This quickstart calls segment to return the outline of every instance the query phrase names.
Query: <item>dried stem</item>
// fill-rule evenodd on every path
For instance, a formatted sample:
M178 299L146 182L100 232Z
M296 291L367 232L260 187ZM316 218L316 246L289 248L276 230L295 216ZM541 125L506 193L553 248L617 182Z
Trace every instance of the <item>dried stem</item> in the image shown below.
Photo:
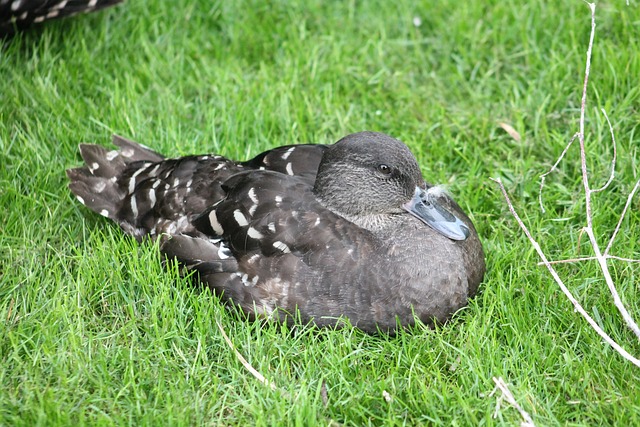
M539 196L538 194L540 208L543 214L546 212L543 205L542 196L542 192L545 182L547 174L548 175L554 171L562 160L569 149L579 134L575 133L569 142L565 147L563 151L555 163L550 170L540 176L541 180L539 191Z
M597 260L600 266L606 282L613 297L615 304L628 327L631 329L638 339L640 339L640 329L624 305L615 286L612 278L608 269L607 258L602 255L592 230L589 226L584 229L588 235Z
M219 322L216 323L222 335L226 342L233 351L238 359L249 372L258 380L265 385L269 387L273 390L277 389L274 383L266 379L263 375L250 365L247 361L242 355L235 347L233 343L227 335Z
M584 133L587 92L588 82L591 65L591 58L596 25L595 20L595 11L596 5L593 3L587 3L591 11L591 31L587 54L584 78L579 127L579 137L583 186L585 190L585 202L587 226L585 230L589 236L597 260L600 265L608 287L613 297L616 306L628 326L640 341L640 329L631 316L622 302L609 272L606 258L602 254L593 232L593 219L591 207L591 195L592 191L589 184L589 177L586 162L586 154ZM613 130L605 111L605 116L609 125L611 134ZM613 175L615 163L614 163L611 174ZM608 181L604 186L608 186ZM613 138L615 148L615 137L614 140Z
M551 264L575 263L577 262L596 260L598 257L593 256L591 257L585 257L568 259L560 260L554 260L548 262ZM603 254L604 257L608 259L617 260L625 262L634 263L640 263L640 260L620 257ZM544 262L539 262L538 265L544 265Z
M595 3L587 3L591 11L591 31L587 54L584 77L583 88L581 103L578 138L580 146L582 177L583 184L585 191L585 198L587 221L587 228L593 229L591 206L591 191L588 179L588 172L586 162L586 156L584 132L587 94L588 83L591 65L592 48L595 35L595 30L596 26L595 19Z
M613 245L615 239L623 221L627 211L640 185L640 180L638 180L635 185L628 197L625 206L610 240L604 252L605 255L608 255Z
M511 405L518 410L524 421L521 423L521 427L536 427L531 417L517 402L502 377L493 377L493 381L495 382L496 386L490 395L493 395L498 388L502 393L502 395L498 399L496 406L496 410L493 417L496 418L500 407L500 403L501 399L505 399Z
M610 185L614 178L617 153L614 131L606 111L601 109L608 123L614 150L610 176L606 182L600 189L591 190L587 165L587 154L585 146L585 122L588 86L596 24L595 19L595 4L587 3L591 11L591 32L587 51L581 102L579 125L579 130L571 139L556 162L548 172L542 175L539 196L540 207L543 212L542 193L545 178L550 173L555 170L576 138L579 140L582 180L585 193L585 205L587 226L581 229L580 237L584 231L588 236L595 255L596 256L559 261L549 261L546 257L517 214L500 179L494 180L499 184L511 212L516 219L556 282L575 307L601 337L625 358L640 367L640 361L628 353L604 332L586 312L568 290L554 269L552 264L566 262L575 262L587 260L596 260L600 267L615 304L626 324L640 340L640 329L622 302L608 268L607 259L615 259L633 262L639 261L610 255L610 250L620 229L622 222L640 184L640 179L636 184L628 197L627 202L605 251L602 253L596 240L593 228L593 221L591 197L592 193L603 191Z
M523 231L549 271L552 276L563 292L574 306L575 310L581 314L598 334L623 357L638 367L640 367L640 360L634 357L625 350L610 337L595 321L586 311L575 298L563 282L554 268L547 258L537 242L532 236L527 228L517 213L500 178L490 178L494 181L497 182L506 201L509 209L511 213Z

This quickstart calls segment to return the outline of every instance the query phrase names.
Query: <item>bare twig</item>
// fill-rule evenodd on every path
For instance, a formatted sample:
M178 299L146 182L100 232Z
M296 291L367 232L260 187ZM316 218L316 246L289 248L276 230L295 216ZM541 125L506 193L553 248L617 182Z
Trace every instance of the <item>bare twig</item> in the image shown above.
M223 337L236 356L246 369L257 379L262 383L269 387L273 390L277 389L274 383L266 379L263 375L250 365L247 361L242 355L235 347L233 343L227 335L224 330L220 323L216 321L216 323Z
M640 184L638 181L629 196L620 218L604 253L600 249L593 230L593 221L591 197L592 193L603 191L610 185L614 178L617 153L614 131L606 111L602 110L608 124L612 140L614 153L611 165L611 173L605 184L600 188L592 190L589 181L589 174L586 161L587 155L585 144L585 122L589 76L591 67L591 60L596 27L595 14L596 4L587 2L591 12L591 30L587 52L582 92L579 125L579 130L571 139L556 162L548 172L542 175L539 196L540 207L543 212L542 191L546 176L556 169L575 139L579 140L580 152L582 181L585 193L585 205L587 226L581 230L580 237L583 232L587 234L595 256L561 261L549 261L518 216L500 179L495 180L499 185L512 213L536 250L555 280L572 303L576 309L603 338L608 343L625 358L640 367L640 361L625 351L600 328L573 297L552 266L552 264L564 262L576 262L586 260L596 260L600 267L617 309L632 332L640 339L640 329L622 302L608 268L607 259L615 259L636 262L638 261L625 258L617 257L608 254L619 231L624 218L634 196ZM579 237L578 248L580 243Z
M620 228L627 211L640 185L640 180L638 180L635 185L628 197L625 206L610 240L604 252L605 255L608 255L613 245L615 239Z
M587 3L591 11L591 30L589 43L586 56L586 61L582 94L580 114L578 138L580 146L582 176L583 186L585 190L585 199L587 219L587 227L593 229L591 207L591 191L588 179L588 172L586 162L586 156L584 132L588 81L590 72L592 51L596 25L595 20L595 3Z
M609 271L607 263L607 258L602 255L594 235L592 228L586 226L585 230L588 235L597 260L600 266L606 282L613 297L615 304L628 327L631 329L638 339L640 339L640 329L622 302Z
M543 205L542 196L542 191L545 183L546 177L554 171L563 159L568 150L579 135L578 133L575 133L569 142L565 147L563 151L555 163L550 170L540 176L541 180L540 185L538 199L539 197L539 203L542 213L546 212Z
M585 191L585 202L587 226L585 230L589 236L594 251L596 255L597 260L600 265L607 284L614 299L615 304L629 328L634 332L638 339L640 339L640 329L631 316L622 302L617 291L609 272L606 258L601 253L593 232L593 220L591 208L591 195L592 191L589 184L589 178L586 163L586 154L584 133L586 104L588 81L591 65L591 57L596 25L595 20L595 3L587 3L591 11L591 30L585 69L583 89L579 127L580 127L579 135L582 175L583 184ZM605 112L605 116L610 126L610 131L613 133L608 117Z
M554 279L564 293L573 305L576 311L580 313L587 321L594 330L612 347L623 357L640 368L640 360L631 355L611 338L595 321L586 311L575 298L563 282L547 258L537 242L532 236L528 229L520 218L515 209L502 182L499 178L490 178L494 181L497 182L506 201L509 209L511 213L525 234Z
M502 395L497 398L496 409L492 418L496 418L500 408L500 403L503 398L519 412L523 419L521 423L521 427L536 427L531 417L517 402L502 377L493 377L493 381L495 382L496 386L490 394L491 397L498 389L502 392Z
M568 259L560 260L553 260L549 261L549 264L575 263L585 261L597 260L598 257L592 256L590 257L585 257ZM608 259L617 260L625 262L634 263L640 263L640 260L620 257L603 254L604 257ZM544 265L544 262L539 262L538 265Z

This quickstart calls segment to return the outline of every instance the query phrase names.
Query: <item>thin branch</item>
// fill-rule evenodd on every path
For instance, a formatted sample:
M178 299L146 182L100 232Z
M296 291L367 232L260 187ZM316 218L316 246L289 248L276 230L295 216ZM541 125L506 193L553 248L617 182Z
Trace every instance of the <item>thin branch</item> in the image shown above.
M595 331L615 350L624 358L640 368L640 360L634 357L612 339L595 321L584 309L571 293L547 258L537 242L532 236L527 228L517 213L500 178L490 178L498 184L505 199L510 211L525 234L552 276L563 292L573 305L576 311L580 313Z
M597 260L600 265L602 271L606 282L613 297L615 304L628 327L634 332L638 339L640 339L640 329L633 319L623 303L615 286L612 278L609 272L606 257L603 256L596 241L593 231L590 227L586 227L585 230L589 237Z
M600 266L606 282L614 300L615 305L628 326L640 340L640 329L623 304L615 286L607 265L608 253L618 232L629 205L637 188L637 184L630 195L614 232L604 253L601 252L593 232L593 221L591 199L592 193L604 190L609 186L615 176L615 165L617 158L617 151L613 127L604 108L602 111L608 123L614 149L614 155L612 160L611 173L608 180L601 188L594 190L590 189L588 168L586 162L587 155L585 147L585 121L588 83L591 66L591 60L596 27L595 16L596 5L592 3L587 3L591 11L591 32L587 51L580 111L579 131L566 146L560 158L551 170L555 168L577 136L579 141L580 149L582 180L585 193L585 205L587 226L581 232L586 232L589 236L591 245L595 253L595 258ZM542 176L539 199L542 208L541 192L546 174ZM548 268L552 265L544 260ZM579 238L578 245L581 243Z
M613 245L615 239L623 221L627 211L640 185L640 180L638 180L635 185L628 197L624 208L615 229L609 242L604 252L604 255L608 255Z
M589 184L589 178L586 163L586 154L584 133L586 104L588 81L591 65L591 58L596 25L595 20L595 11L596 5L593 3L587 3L591 11L591 31L586 60L579 127L580 127L579 136L582 176L583 185L585 190L585 202L587 226L585 230L589 236L595 255L600 266L606 282L612 295L616 306L628 326L640 341L640 329L631 316L621 300L608 269L607 260L602 254L593 232L593 220L591 206L591 195L592 191ZM605 112L605 116L609 124L611 133L613 133L612 126Z
M585 191L585 206L587 217L587 227L593 229L591 207L591 191L588 179L588 172L586 162L585 137L584 131L585 125L585 118L587 94L588 83L591 65L591 58L596 25L595 20L595 11L596 5L593 3L587 3L591 11L591 30L587 53L582 94L579 127L578 138L580 146L582 177L583 184Z
M586 261L597 260L597 257L594 256L590 257L585 257L568 259L560 260L555 260L549 261L549 265L550 264L577 263L577 262ZM634 263L640 263L640 260L636 259L625 258L606 254L603 254L603 257L610 259L617 260L625 262ZM544 262L539 262L538 265L544 265Z
M538 199L539 197L539 203L541 210L544 215L545 211L542 200L542 192L545 182L547 174L548 175L554 171L562 160L569 149L579 134L575 133L569 142L565 147L563 151L555 163L550 170L540 176L541 180L540 185Z
M517 402L502 377L493 377L493 380L496 385L494 389L490 394L490 396L494 394L498 388L502 393L502 394L498 399L493 417L496 418L500 407L500 400L504 399L518 411L522 417L523 421L520 425L523 427L536 427L531 417Z
M274 383L266 379L263 375L250 365L247 361L242 355L235 347L233 343L227 335L224 330L220 323L216 321L216 323L223 337L236 356L246 369L257 379L262 383L269 387L273 390L277 389Z

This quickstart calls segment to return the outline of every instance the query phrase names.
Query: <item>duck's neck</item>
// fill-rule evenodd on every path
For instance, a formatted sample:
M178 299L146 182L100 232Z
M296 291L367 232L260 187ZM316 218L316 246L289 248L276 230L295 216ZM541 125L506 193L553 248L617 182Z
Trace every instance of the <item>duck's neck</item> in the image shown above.
M396 213L362 213L363 209L355 206L353 202L333 197L324 198L316 193L316 197L320 204L326 208L358 226L371 232L375 235L381 236L385 236L391 231L395 230L399 223L402 222L402 216L407 215L403 210Z
M379 238L383 238L397 230L398 224L402 222L402 217L405 213L391 214L379 214L357 215L352 215L332 209L337 214L361 228L369 231Z

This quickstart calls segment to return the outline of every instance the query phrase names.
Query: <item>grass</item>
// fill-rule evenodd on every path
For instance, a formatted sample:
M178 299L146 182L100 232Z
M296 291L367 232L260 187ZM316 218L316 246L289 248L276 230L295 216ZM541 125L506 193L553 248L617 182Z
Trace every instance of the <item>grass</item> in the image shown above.
M504 403L494 419L493 375L504 377L517 400L539 425L640 425L639 371L604 344L576 313L538 261L489 177L501 176L526 222L554 259L590 254L587 246L576 247L584 217L577 150L572 150L544 189L546 215L537 208L538 176L551 166L577 128L584 60L590 29L588 7L581 1L365 2L199 2L132 1L109 11L48 24L17 36L0 53L0 425L515 425L521 421L518 412ZM277 145L301 142L331 143L348 133L365 129L383 131L409 143L429 180L446 183L475 221L487 253L488 272L479 296L451 322L433 331L418 327L395 338L367 335L349 328L336 331L284 327L245 320L208 293L196 290L172 268L164 269L154 245L138 246L108 221L78 205L67 189L64 169L81 164L76 145L84 140L108 145L112 132L137 140L171 156L212 151L241 159ZM637 177L640 121L640 12L635 3L600 3L588 108L587 141L594 184L606 181L611 154L607 124L598 109L606 107L615 128L620 158L614 186L594 199L596 234L606 240ZM632 353L640 355L640 345L626 329L593 262L559 267L570 288L603 328ZM623 300L639 319L637 266L611 261ZM615 255L638 258L639 218L636 200L615 247ZM229 349L216 326L218 320L250 363L285 392L273 392L251 377ZM518 143L497 125L509 122L524 138Z

